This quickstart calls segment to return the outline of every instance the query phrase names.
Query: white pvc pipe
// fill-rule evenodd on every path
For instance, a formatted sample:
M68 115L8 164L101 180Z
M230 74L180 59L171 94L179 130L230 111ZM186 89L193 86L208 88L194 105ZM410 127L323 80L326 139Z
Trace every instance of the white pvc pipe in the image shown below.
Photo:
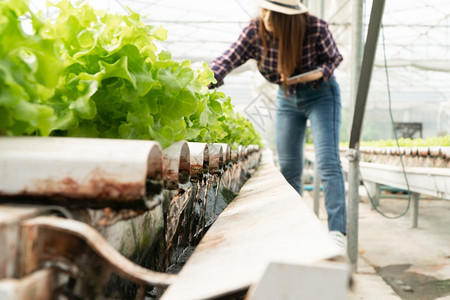
M0 197L15 196L63 197L79 199L107 199L125 201L145 198L148 193L147 178L155 183L162 182L163 161L162 150L158 143L153 141L82 138L42 137L0 137Z

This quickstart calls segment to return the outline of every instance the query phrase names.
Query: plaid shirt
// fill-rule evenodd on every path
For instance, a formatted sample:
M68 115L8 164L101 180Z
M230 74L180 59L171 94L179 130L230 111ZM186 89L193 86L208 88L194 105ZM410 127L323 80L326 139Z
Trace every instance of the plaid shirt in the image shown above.
M268 50L265 60L261 62L264 51L262 41L259 32L259 19L253 19L243 30L237 41L232 44L229 49L211 63L210 68L214 72L217 83L216 87L222 85L224 77L235 68L241 65L250 59L256 59L260 73L271 83L281 84L280 75L277 70L278 48L278 42L271 40L269 36L266 37ZM328 24L323 20L309 14L309 25L306 30L303 48L303 53L301 69L294 72L298 74L309 71L320 67L323 71L323 78L319 79L318 82L328 79L332 74L335 68L339 65L343 58L339 52L331 33L328 28ZM296 85L291 85L288 90L289 94L294 94Z

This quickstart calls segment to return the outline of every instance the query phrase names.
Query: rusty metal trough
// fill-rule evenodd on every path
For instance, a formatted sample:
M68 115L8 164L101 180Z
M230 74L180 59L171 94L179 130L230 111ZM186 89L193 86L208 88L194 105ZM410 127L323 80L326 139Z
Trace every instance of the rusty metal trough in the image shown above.
M159 295L172 283L175 275L170 271L184 250L197 244L214 221L258 167L261 153L257 146L243 147L232 151L229 145L179 142L164 150L157 143L149 141L74 138L2 137L0 141L0 255L0 299L11 299L47 299L61 295L71 298L143 298L150 292Z

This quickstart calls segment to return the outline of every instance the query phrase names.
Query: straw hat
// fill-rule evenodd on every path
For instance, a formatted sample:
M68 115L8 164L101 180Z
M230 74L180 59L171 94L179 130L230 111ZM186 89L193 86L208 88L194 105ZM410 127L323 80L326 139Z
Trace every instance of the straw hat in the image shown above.
M301 14L307 12L308 10L305 5L300 1L302 0L254 0L260 7L273 11L279 12L285 14L293 15L296 14Z

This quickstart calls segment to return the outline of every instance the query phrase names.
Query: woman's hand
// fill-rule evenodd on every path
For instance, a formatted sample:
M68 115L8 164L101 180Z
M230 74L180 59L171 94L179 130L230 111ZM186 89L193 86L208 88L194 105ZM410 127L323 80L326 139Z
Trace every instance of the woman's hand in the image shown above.
M303 84L309 82L314 81L323 77L323 73L322 70L317 70L307 75L293 79L287 79L286 84L289 85L302 83ZM282 82L285 81L284 75L282 73L281 75L281 80Z

